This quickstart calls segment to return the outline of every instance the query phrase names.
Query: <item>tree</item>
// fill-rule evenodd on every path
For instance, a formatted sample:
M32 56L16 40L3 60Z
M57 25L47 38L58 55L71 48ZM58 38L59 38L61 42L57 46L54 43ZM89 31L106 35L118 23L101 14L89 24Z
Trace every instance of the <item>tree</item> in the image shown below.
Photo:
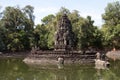
M35 43L34 41L35 46L39 47L41 49L48 49L48 44L47 44L49 39L48 38L49 31L48 30L46 26L42 25L37 25L34 31L34 39Z
M23 8L23 12L25 17L24 16L24 21L25 29L26 31L33 30L34 25L34 21L35 17L33 13L34 13L34 7L30 6L32 5L28 5Z
M117 44L120 44L119 41L120 43L120 34L119 36L120 32L120 4L117 0L116 2L110 3L109 3L105 9L105 12L102 16L102 17L105 22L103 25L102 29L104 40L103 45L107 47L108 45L109 47L110 48L120 48L120 46Z
M2 22L4 26L5 27L11 31L13 31L13 32L17 30L17 29L21 29L23 26L23 24L22 24L24 20L23 21L23 16L24 16L22 12L19 8L20 7L14 8L16 7L6 7L6 8L3 12Z
M102 44L101 43L101 34L97 27L93 25L94 21L90 19L92 18L89 16L87 16L86 20L85 18L81 18L79 22L80 25L78 26L80 27L78 33L79 37L78 35L78 47L81 49L96 48L101 48Z
M5 37L4 32L5 34L5 28L2 27L0 22L0 51L6 50L5 49L5 43L4 42L5 38L3 37Z
M24 44L25 49L27 49L27 50L34 46L34 41L33 41L35 36L33 30L34 32L34 18L35 20L34 11L34 7L30 6L32 5L29 5L25 6L22 10L22 11L24 15L24 23L23 21L24 27L24 31L22 32L23 34L23 39L22 40Z
M50 23L55 17L53 14L49 14L51 15L46 16L41 20L44 25L46 25Z
M3 51L5 49L5 45L3 41L4 28L1 26L1 17L2 13L0 11L0 51ZM0 8L1 10L1 5Z
M33 14L34 10L33 12L34 8L33 7L29 5L30 6L27 6L23 9L18 8L20 7L10 7L10 6L5 8L5 10L3 12L3 16L1 20L1 28L2 26L5 30L4 34L4 38L2 39L4 42L6 49L7 50L14 51L23 50L27 50L31 48L32 46L32 44L30 44L34 41L32 41L34 36L33 34L34 20L34 16ZM17 47L15 46L18 45Z
M117 2L109 3L108 3L107 7L105 9L105 13L103 14L102 15L103 20L105 21L105 25L113 26L117 26L115 25L120 24L120 5L119 1L115 1Z

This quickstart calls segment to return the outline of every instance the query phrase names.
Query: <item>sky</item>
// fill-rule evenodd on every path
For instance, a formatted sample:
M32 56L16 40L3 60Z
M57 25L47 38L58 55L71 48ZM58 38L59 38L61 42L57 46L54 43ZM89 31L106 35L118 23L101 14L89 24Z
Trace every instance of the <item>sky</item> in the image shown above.
M50 14L56 14L62 6L63 7L64 7L70 10L70 11L77 10L78 10L80 15L83 17L89 16L88 15L92 17L92 21L93 20L95 21L94 25L101 27L101 25L102 25L104 21L103 21L101 16L104 12L105 14L105 10L104 10L108 3L114 2L119 0L0 0L0 6L2 6L2 10L3 9L8 6L18 6L19 4L20 8L26 7L24 6L29 5L30 5L34 7L35 23L35 24L39 24L41 23L41 19L46 16Z

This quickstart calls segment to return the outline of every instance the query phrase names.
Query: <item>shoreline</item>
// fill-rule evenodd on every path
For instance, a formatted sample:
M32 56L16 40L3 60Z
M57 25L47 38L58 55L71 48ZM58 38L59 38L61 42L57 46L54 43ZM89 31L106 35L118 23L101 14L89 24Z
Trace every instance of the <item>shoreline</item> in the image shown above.
M46 53L33 54L29 51L24 51L22 52L11 52L7 53L9 52L4 53L0 53L0 57L1 59L6 58L23 58L23 61L28 64L40 64L45 65L52 64L54 65L59 63L58 59L59 57L63 57L64 61L64 64L77 64L75 63L82 64L87 64L96 62L94 61L96 57L94 56L96 55L90 55L75 53L76 54L70 53L64 54L58 53L60 54L54 53L48 53L44 54ZM116 56L115 55L114 53L113 55L114 50L113 52L112 50L110 54L109 52L109 56L108 53L109 51L107 52L106 51L106 56L109 58L111 58L111 56L113 56L113 60L114 60ZM120 54L116 54L119 58L120 60ZM120 52L120 50L117 51ZM105 51L101 51L104 52L105 52Z
M66 65L71 64L94 64L95 63L94 59L84 59L82 60L83 59L79 60L71 59L73 60L69 59L64 60L64 63L60 63L59 60L55 59L36 59L27 57L27 59L26 57L23 61L27 64L40 65L64 65L68 64Z
M96 55L95 56L96 52L97 51L87 51L83 53L82 51L37 51L27 56L23 61L28 64L41 64L46 65L53 64L51 65L62 64L77 64L75 63L80 64L86 64L93 63L96 61L93 59L97 58L95 57Z

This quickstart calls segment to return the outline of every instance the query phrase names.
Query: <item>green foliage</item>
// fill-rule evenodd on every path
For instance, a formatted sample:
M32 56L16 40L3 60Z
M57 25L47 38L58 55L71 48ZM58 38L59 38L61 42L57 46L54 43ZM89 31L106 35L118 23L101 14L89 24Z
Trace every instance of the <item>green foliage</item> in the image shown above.
M49 47L47 46L48 44L47 45L48 41L48 35L49 31L47 30L46 26L42 25L37 25L34 31L34 37L35 35L34 41L35 39L35 45L38 45L36 46L42 48L40 49L45 49Z
M0 36L0 51L6 50L5 49L5 45L2 39L1 38Z
M89 15L86 19L82 18L79 22L79 30L77 31L78 33L77 32L78 38L78 47L82 49L95 48L100 48L102 46L101 43L101 36L102 36L100 32L97 27L93 25L94 21L92 21L90 16Z
M50 23L55 17L53 14L51 14L45 17L41 20L43 23L44 25L45 23L45 25Z
M23 10L24 18L24 22L25 30L28 31L32 31L33 30L34 22L35 17L33 13L34 13L34 7L30 6L32 5L28 5L26 6L21 10Z
M5 49L5 44L4 40L5 42L5 37L4 32L5 34L6 30L3 26L2 28L1 22L0 20L0 51L6 50Z
M106 25L111 26L117 26L115 25L120 24L120 5L119 1L115 1L117 2L109 3L105 9L105 12L102 16L102 17L104 20Z
M23 24L22 25L23 21L23 16L22 12L19 8L11 7L6 7L6 8L3 13L2 22L4 26L5 27L11 31L16 31L18 29L22 28Z
M8 37L10 43L7 45L7 49L13 51L13 52L18 50L22 50L24 48L22 42L20 40L21 35L18 33L11 33L13 34L9 34Z
M5 10L3 12L3 16L0 22L0 27L3 27L0 29L4 29L5 30L1 30L0 34L2 34L1 39L2 40L1 43L0 47L3 43L5 46L5 50L14 51L28 50L29 49L33 46L29 43L32 43L31 39L32 40L31 36L32 37L33 37L33 33L34 19L33 11L34 9L32 6L28 5L29 6L25 6L25 8L21 9L18 7L10 7L10 6L5 8Z
M105 47L112 48L120 48L120 44L119 46L120 42L120 4L117 0L117 2L111 3L109 3L105 9L105 12L102 17L103 18L105 22L102 28L103 36L103 44Z

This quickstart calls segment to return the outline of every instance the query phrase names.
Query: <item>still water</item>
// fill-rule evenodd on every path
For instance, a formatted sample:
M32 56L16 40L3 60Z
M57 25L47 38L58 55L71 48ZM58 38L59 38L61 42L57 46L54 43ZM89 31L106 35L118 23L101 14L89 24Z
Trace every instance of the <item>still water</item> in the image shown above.
M120 61L111 62L110 64L111 64L109 68L104 70L98 70L94 68L94 65L79 65L75 64L73 65L69 65L61 66L61 67L49 65L49 66L32 65L28 65L23 62L22 59L8 58L6 59L0 59L0 80L120 80Z

